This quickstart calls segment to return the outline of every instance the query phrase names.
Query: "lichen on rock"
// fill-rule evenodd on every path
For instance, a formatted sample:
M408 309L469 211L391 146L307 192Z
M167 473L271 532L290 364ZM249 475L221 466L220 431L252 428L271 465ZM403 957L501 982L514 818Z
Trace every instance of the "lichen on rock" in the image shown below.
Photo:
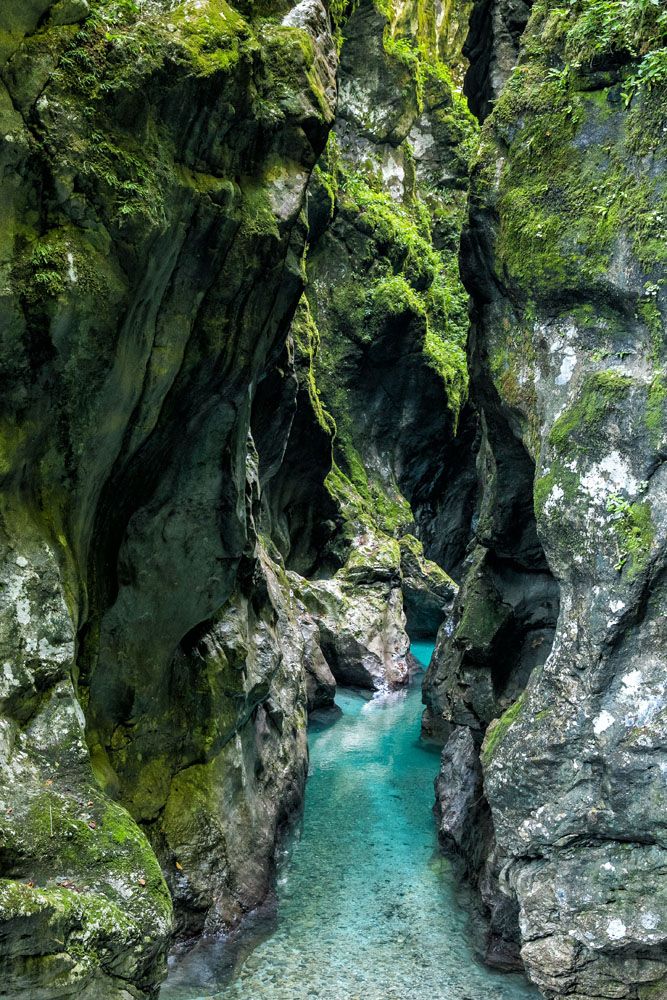
M636 867L659 881L663 867L664 786L657 767L663 739L661 640L664 553L661 377L664 358L664 235L661 231L665 183L664 77L658 70L667 24L659 5L581 1L568 6L536 1L523 36L514 41L518 59L485 122L471 186L470 217L463 241L464 278L474 300L471 346L472 393L481 408L487 451L478 547L461 588L452 647L435 659L430 676L431 717L470 727L477 740L494 831L489 839L487 817L472 817L487 840L486 861L463 849L490 913L498 891L519 906L513 937L529 975L547 998L661 995L665 990L664 906L651 907ZM533 658L525 645L514 660L515 685L505 701L479 668L516 610L516 587L498 568L519 554L531 570L539 557L553 612L541 655ZM535 533L528 553L516 530L532 521L525 510L516 521L516 496L507 474L508 456L522 454L524 500L534 492ZM513 4L496 4L508 23ZM523 609L536 622L531 601Z

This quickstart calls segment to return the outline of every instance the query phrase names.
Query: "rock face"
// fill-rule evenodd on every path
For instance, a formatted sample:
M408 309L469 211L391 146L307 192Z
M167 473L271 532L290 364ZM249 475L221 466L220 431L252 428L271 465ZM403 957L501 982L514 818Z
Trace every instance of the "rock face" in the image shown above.
M462 560L476 486L472 456L455 436L457 419L474 439L476 419L466 410L465 296L456 267L471 138L477 130L436 53L456 52L463 23L452 13L420 24L416 4L382 10L359 4L349 44L341 48L341 7L305 0L296 6L171 0L35 0L0 13L0 100L3 189L0 235L2 421L0 427L0 736L0 958L3 986L12 997L140 998L156 995L173 931L183 936L230 926L261 901L270 885L276 838L301 801L307 767L306 710L332 703L336 679L375 688L405 684L411 666L405 616L418 632L437 629L457 587L428 554L455 568ZM457 530L446 545L439 539L438 520L457 510ZM370 259L374 267L364 303L352 298ZM436 224L427 190L437 176L442 185ZM359 161L366 146L379 151L371 167ZM332 281L336 260L346 268L344 284Z
M536 2L520 47L519 59L483 129L480 159L473 175L469 223L462 249L464 277L474 299L471 368L474 397L482 410L484 493L475 547L461 591L453 642L441 647L428 683L429 717L456 727L447 744L439 786L443 835L466 857L488 911L502 895L519 910L513 936L528 974L549 999L615 997L624 1000L667 996L667 902L665 888L665 506L665 241L662 221L666 192L664 14L658 6L579 3L568 9ZM490 817L468 805L476 774L470 739L477 746L485 732L480 761ZM514 16L514 6L497 3L492 24ZM486 843L482 858L476 855L475 828ZM489 948L498 936L491 911Z
M182 932L232 922L267 891L277 827L299 803L306 769L304 638L283 570L267 554L258 538L259 476L251 426L252 388L283 344L303 283L304 201L307 182L334 118L336 53L325 12L311 7L299 25L249 21L222 2L178 4L41 4L2 28L3 173L9 180L2 221L2 652L2 977L12 996L152 996L161 977L172 924L172 904L160 867L165 872Z
M271 883L276 841L301 801L307 768L306 712L333 703L336 682L380 689L404 685L412 668L408 636L440 635L425 685L425 732L446 742L437 786L440 841L460 856L477 891L481 951L495 965L524 968L549 1000L652 1000L667 995L664 676L666 619L665 122L667 19L657 1L470 0L431 6L412 0L352 5L211 0L31 0L0 11L0 298L0 858L0 964L3 988L11 997L123 1000L157 995L171 938L231 927L263 899ZM457 86L463 78L482 133Z

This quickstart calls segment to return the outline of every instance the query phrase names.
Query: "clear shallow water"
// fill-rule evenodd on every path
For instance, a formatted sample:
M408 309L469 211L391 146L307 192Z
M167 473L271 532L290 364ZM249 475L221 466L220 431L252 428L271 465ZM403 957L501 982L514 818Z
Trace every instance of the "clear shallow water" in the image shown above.
M425 669L428 667L434 648L434 643L428 641L420 640L418 641L413 641L410 648L413 655ZM417 683L416 688L420 687Z
M521 977L496 974L476 963L466 935L466 916L455 900L455 882L447 861L439 856L432 815L433 781L438 765L437 751L420 743L420 680L418 676L408 692L372 700L353 692L339 690L336 700L343 713L338 719L315 717L310 728L310 770L302 828L279 872L276 904L265 907L242 933L224 941L204 941L173 965L160 1000L192 1000L211 996L227 1000L489 1000L534 1000L538 995ZM415 642L412 652L426 665L434 646Z

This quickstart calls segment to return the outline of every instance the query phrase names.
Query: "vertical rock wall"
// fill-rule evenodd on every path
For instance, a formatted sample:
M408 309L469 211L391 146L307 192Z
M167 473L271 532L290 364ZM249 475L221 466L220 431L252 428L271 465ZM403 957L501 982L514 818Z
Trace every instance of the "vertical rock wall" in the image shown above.
M460 463L454 427L465 400L465 297L455 266L473 121L457 97L442 59L456 49L462 23L450 8L435 18L419 5L383 9L361 5L343 48L341 4L327 12L318 0L232 7L224 1L47 0L0 14L1 209L0 644L2 650L0 796L0 957L3 985L10 996L136 998L156 994L172 930L184 936L231 926L264 897L270 885L276 837L300 802L306 773L307 707L331 702L336 678L373 687L405 683L411 665L405 622L422 634L436 630L457 589L444 570L426 558L418 534L441 563L459 563L471 515L460 512L457 538L447 551L439 544L437 522L476 488L471 460ZM340 248L347 299L333 308L326 249ZM370 260L374 266L367 302L354 300ZM344 100L336 120L339 52ZM394 373L407 352L410 366L399 380ZM474 439L474 419L462 414L459 420ZM376 55L369 65L356 31ZM365 108L378 111L378 123L364 123Z
M206 3L49 3L2 24L2 153L7 192L2 215L2 424L1 441L2 651L2 986L13 996L139 997L155 992L172 929L172 905L157 856L168 879L181 931L229 922L258 901L267 888L277 826L299 802L306 768L304 642L284 575L263 553L254 519L258 501L257 460L249 427L253 387L284 341L302 288L306 186L333 117L337 55L325 12L318 6L301 26L244 17L222 1Z
M457 632L429 679L430 712L456 727L443 756L440 817L443 839L465 854L491 919L490 952L507 933L507 921L493 924L503 901L516 908L513 937L529 975L548 998L647 998L667 995L665 867L664 702L665 426L665 108L667 20L661 5L579 2L566 6L536 2L513 68L483 129L480 157L473 174L469 224L461 249L465 280L474 298L470 373L485 429L485 496L475 552L461 591ZM513 5L498 3L491 19L494 27L515 17ZM485 4L472 16L478 51L491 44L479 31ZM484 659L501 646L506 702L497 687L498 658ZM483 90L475 67L470 83L483 106ZM483 785L487 809L469 794ZM476 848L475 828L487 844L481 858Z

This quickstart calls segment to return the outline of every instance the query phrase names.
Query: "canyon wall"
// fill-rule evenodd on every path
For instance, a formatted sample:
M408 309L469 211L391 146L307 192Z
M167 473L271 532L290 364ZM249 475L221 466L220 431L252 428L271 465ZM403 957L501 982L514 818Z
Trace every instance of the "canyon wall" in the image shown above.
M200 0L34 0L0 13L1 212L0 677L0 988L13 997L143 998L157 995L171 940L232 927L270 891L276 841L300 805L307 769L306 712L332 703L336 682L381 689L404 685L412 668L408 638L441 632L424 688L426 735L445 742L437 788L441 843L460 857L477 893L475 927L487 962L525 971L549 1000L654 1000L665 995L665 452L665 12L651 0L535 0L333 4Z
M453 600L457 585L427 554L460 566L471 519L456 499L477 489L472 452L476 421L466 401L466 296L456 266L470 152L477 125L458 95L444 60L464 24L416 6L357 5L343 36L343 7L307 0L297 5L155 0L38 0L0 13L0 95L2 122L0 537L1 754L0 809L0 960L3 996L137 998L157 994L171 939L234 926L270 889L276 839L301 802L307 767L307 708L331 704L337 679L379 689L404 684L412 667L405 619L417 635L434 633ZM452 540L441 538L451 510L458 521Z
M470 358L472 390L482 421L483 500L450 641L443 637L427 683L427 725L436 722L447 739L438 785L440 833L445 846L461 855L479 891L487 957L501 965L521 963L547 998L655 998L667 995L667 900L665 896L665 557L665 270L667 17L660 4L534 2L524 35L519 37L529 11L501 0L482 29L483 3L472 17L470 97L486 118L471 184L469 220L462 241L462 270L473 301ZM500 76L484 76L490 64Z

